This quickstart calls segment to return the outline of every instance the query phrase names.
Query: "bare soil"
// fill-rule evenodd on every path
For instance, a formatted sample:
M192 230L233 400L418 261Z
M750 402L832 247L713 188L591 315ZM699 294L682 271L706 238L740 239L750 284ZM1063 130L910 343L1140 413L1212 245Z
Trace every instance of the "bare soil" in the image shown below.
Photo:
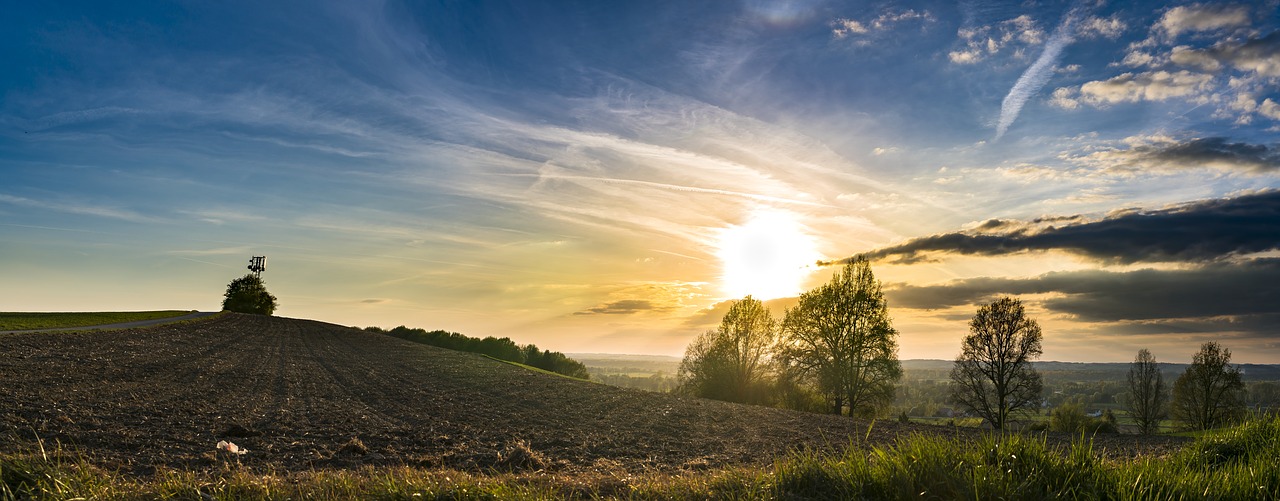
M213 472L228 466L278 472L371 465L400 465L482 470L624 473L670 472L765 464L796 449L839 450L889 444L906 434L923 433L976 437L981 431L852 419L629 390L535 372L475 355L416 344L392 337L314 321L235 314L227 314L198 322L105 332L0 334L0 452L30 451L41 440L46 448L61 447L108 468L135 475L150 475L159 467ZM1163 454L1185 444L1185 438L1120 436L1095 438L1095 450L1106 455ZM215 450L218 441L229 441L249 451L241 456ZM1072 437L1050 435L1051 443L1068 443Z

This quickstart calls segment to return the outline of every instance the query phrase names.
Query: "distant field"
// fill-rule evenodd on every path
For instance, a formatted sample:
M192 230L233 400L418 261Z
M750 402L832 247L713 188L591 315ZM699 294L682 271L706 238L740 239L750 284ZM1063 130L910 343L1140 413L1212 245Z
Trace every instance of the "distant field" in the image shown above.
M47 329L101 325L168 318L184 315L192 312L181 310L166 310L162 311L110 312L62 312L40 313L16 312L0 312L0 331L17 330Z

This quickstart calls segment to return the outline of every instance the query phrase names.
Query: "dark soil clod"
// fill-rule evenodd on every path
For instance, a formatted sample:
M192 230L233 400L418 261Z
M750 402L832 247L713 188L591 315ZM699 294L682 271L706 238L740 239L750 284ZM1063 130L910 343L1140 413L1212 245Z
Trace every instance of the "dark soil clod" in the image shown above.
M233 438L250 438L262 436L261 432L255 430L249 429L237 424L233 424L224 430L219 435L220 437Z
M338 455L352 456L350 455L360 456L364 456L368 454L369 450L365 444L358 438L354 437L338 450Z

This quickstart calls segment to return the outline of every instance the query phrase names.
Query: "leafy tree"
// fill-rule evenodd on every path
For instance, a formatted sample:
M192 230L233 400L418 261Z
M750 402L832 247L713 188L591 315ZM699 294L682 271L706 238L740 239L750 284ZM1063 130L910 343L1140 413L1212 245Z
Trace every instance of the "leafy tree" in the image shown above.
M819 392L827 398L833 413L840 414L846 406L851 414L873 414L893 401L896 383L903 374L897 355L897 331L892 327L880 282L875 279L867 259L859 257L834 275L829 283L801 295L797 305L787 311L783 323L783 340L778 354L786 372L815 382Z
M729 367L727 349L722 341L718 330L708 330L696 337L687 347L677 373L678 385L677 392L689 395L720 400L731 400L733 392L730 381L732 371Z
M980 308L970 323L970 334L964 338L961 353L955 361L951 374L951 401L975 413L989 421L995 429L1004 429L1014 413L1033 411L1039 406L1042 387L1042 379L1030 362L1041 355L1041 329L1035 321L1027 317L1022 303L1016 299L1006 297Z
M679 368L681 391L692 395L729 401L749 403L764 403L768 398L768 372L769 354L777 339L777 323L762 302L749 296L731 306L717 329L703 333L689 345Z
M254 274L248 274L243 277L234 280L229 284L224 296L222 308L225 311L266 315L271 315L277 307L276 297L270 294L265 287L264 283L260 277Z
M1161 421L1167 417L1167 397L1162 375L1154 357L1147 349L1140 349L1128 373L1128 392L1127 405L1130 415L1137 423L1142 434L1149 435L1157 432Z
M1245 388L1239 368L1230 365L1231 352L1215 342L1206 342L1193 358L1193 362L1173 385L1172 417L1186 428L1197 430L1206 430L1227 424L1241 417L1245 412L1244 399Z

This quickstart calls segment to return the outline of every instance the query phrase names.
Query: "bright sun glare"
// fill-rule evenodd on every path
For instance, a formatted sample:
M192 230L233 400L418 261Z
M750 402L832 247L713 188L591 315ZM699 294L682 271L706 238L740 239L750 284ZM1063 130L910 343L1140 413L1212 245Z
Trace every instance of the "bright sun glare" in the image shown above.
M739 298L749 295L761 300L798 295L802 290L804 280L812 271L814 262L819 259L814 239L803 231L802 226L787 214L779 212L762 212L753 215L744 225L727 227L720 235L718 255L723 264L722 287L730 297Z

